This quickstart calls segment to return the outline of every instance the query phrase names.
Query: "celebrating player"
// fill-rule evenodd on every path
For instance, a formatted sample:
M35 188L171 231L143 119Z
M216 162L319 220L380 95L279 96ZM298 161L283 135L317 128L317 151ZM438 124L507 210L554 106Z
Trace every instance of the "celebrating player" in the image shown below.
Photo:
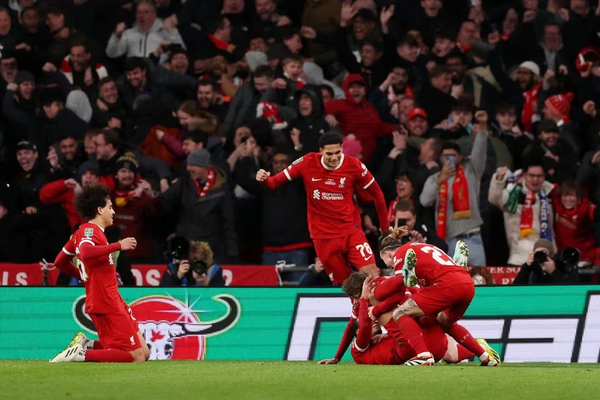
M382 230L387 231L389 227L384 197L375 179L362 162L355 158L344 155L342 151L343 135L327 132L319 138L320 153L310 153L294 161L288 168L274 176L262 169L257 172L256 179L268 189L273 190L288 182L300 177L304 180L307 194L309 228L316 252L330 278L334 284L341 284L353 271L350 264L370 276L378 276L379 272L376 266L373 253L362 230L360 217L353 201L355 191L364 193L363 197L373 198Z
M461 319L469 306L475 294L474 284L467 270L458 265L445 253L434 246L411 242L403 244L402 238L408 234L407 229L397 228L381 241L380 256L389 268L394 268L396 275L402 274L403 283L409 287L418 284L425 287L394 310L393 315L394 320L398 321L421 317L426 315L436 317L443 329L459 343L478 356L483 366L495 366L499 364L499 359L492 351L492 355L474 339L468 330L455 322ZM390 293L383 293L383 285L374 289L374 295L376 299L386 299ZM463 242L458 242L457 251L461 253L468 251Z
M100 340L89 340L81 333L76 335L69 347L55 357L51 362L144 362L149 358L150 352L131 312L119 293L115 267L112 256L112 252L134 250L137 244L135 238L125 238L120 242L109 244L104 233L105 228L112 225L114 212L107 187L101 184L86 186L76 199L76 207L83 220L89 221L81 225L64 247L55 262L55 266L73 276L78 274L85 287L86 295L86 306L85 311L91 318L97 331ZM76 268L70 261L75 255L78 261Z
M359 273L355 273L344 284L344 290L352 297L359 296L358 325L356 337L352 343L351 352L353 358L357 364L399 365L408 361L416 355L414 350L406 342L398 340L394 334L398 327L393 320L391 311L384 313L379 319L379 323L374 324L369 315L371 287L370 289L371 278ZM455 363L476 356L460 345L453 339L446 336L439 324L432 317L419 322L426 343L436 361L443 360L450 363ZM382 336L376 336L376 329L382 324L388 331L388 335ZM360 281L363 281L362 292L358 295Z

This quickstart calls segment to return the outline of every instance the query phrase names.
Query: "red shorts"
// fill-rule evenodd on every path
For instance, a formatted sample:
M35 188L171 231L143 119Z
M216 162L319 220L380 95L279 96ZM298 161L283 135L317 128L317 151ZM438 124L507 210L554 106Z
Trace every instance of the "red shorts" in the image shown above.
M106 349L117 349L129 352L142 348L138 334L139 330L138 325L131 312L128 307L122 311L124 312L104 314L89 314L96 328L99 339L102 345Z
M417 293L412 295L412 299L425 314L431 316L435 316L442 311L454 322L461 319L468 308L474 296L475 292L474 284L469 276L469 282L450 283L440 282L432 286L428 286Z
M342 284L354 271L350 265L354 266L357 270L368 265L375 264L375 258L372 250L368 243L364 234L360 229L348 235L341 237L329 239L313 239L316 252L332 282L335 284Z

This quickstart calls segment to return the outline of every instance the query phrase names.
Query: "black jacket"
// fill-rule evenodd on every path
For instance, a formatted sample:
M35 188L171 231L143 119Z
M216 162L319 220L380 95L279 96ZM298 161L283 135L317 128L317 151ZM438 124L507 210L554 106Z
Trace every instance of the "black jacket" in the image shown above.
M431 126L435 126L447 118L451 110L452 106L457 100L449 94L444 93L429 84L428 84L417 94L417 101L427 112L429 124Z
M524 263L517 276L513 282L513 284L520 285L532 285L541 284L545 285L552 284L562 284L579 283L579 278L577 272L564 273L558 266L552 274L548 274L537 268Z
M560 137L557 143L553 148L547 148L544 143L538 140L534 141L525 151L523 156L526 160L530 158L542 160L542 165L546 173L546 180L552 183L556 183L560 184L565 181L575 179L577 172L579 163L579 159L571 146ZM548 151L559 157L558 162L551 158L543 155Z
M215 183L206 196L199 198L196 187L188 172L160 196L164 212L176 223L175 232L189 240L198 240L208 242L214 253L215 259L222 263L224 259L235 259L238 255L238 248L234 222L234 216L232 199L227 184L226 174L221 169L214 167L216 175Z
M302 145L302 150L294 156L301 156L310 152L319 152L318 141L321 135L331 130L325 119L321 92L319 88L313 85L307 85L297 92L296 91L295 100L297 118L292 122L291 127L300 130L300 141ZM312 98L313 108L311 115L304 117L300 114L299 107L299 99L302 94L307 94Z
M262 229L263 245L268 246L282 246L307 242L311 240L308 231L306 197L304 186L302 180L296 180L273 191L267 190L260 185L255 179L257 168L252 158L242 158L237 163L234 172L235 179L242 188L260 198L262 203Z
M191 270L181 279L177 276L177 269L173 263L169 263L167 268L162 277L159 286L165 287L184 286L199 286L196 283ZM207 270L207 275L209 278L209 287L225 287L225 281L223 275L223 271L220 266L214 264Z
M74 113L70 110L65 108L53 119L48 119L43 113L39 118L39 133L35 141L39 146L39 150L42 154L46 154L51 146L59 141L68 134L78 141L82 141L86 133L90 128L89 124L82 120Z

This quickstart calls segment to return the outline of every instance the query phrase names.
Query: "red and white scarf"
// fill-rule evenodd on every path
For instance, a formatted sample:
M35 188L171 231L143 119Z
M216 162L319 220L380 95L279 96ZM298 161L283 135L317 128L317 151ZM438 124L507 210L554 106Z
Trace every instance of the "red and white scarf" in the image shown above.
M200 185L198 181L194 179L193 181L196 187L197 192L199 198L203 198L207 195L214 185L216 179L216 175L213 169L209 167L208 172L208 176L206 181L203 186L204 187L200 187Z
M453 215L453 219L467 219L472 217L472 213L470 209L469 188L463 166L459 164L456 167L456 173L454 181L452 185L452 199L454 211ZM444 240L446 239L448 201L449 185L447 180L440 185L439 194L437 225L437 233L440 238Z

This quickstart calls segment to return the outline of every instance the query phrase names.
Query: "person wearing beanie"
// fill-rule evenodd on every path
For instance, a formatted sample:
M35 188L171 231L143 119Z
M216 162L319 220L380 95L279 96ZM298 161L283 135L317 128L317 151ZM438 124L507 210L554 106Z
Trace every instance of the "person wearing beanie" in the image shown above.
M550 119L545 119L538 124L538 137L525 149L523 157L541 159L543 168L546 172L546 178L549 182L559 184L567 180L575 179L579 164L579 158L575 149L567 139L561 137L560 127L556 122Z
M579 280L577 271L566 271L564 263L557 258L554 243L547 239L541 238L536 241L533 247L533 251L529 255L526 262L522 265L518 274L513 283L519 285L541 285L556 284L577 283ZM545 261L540 263L542 256L545 256Z
M153 244L153 218L157 216L159 211L158 200L148 182L140 178L138 174L139 166L138 161L132 153L126 153L118 158L115 164L115 188L111 193L111 199L115 213L114 218L114 226L119 229L122 237L135 237L138 241L138 246L127 254L133 262L143 263L152 262L154 253Z
M161 195L161 203L164 214L169 222L173 224L175 233L190 240L203 241L208 242L214 253L216 262L221 263L225 260L236 261L238 254L238 247L234 222L233 200L228 186L226 173L220 168L215 166L211 163L211 155L208 150L201 148L193 151L187 156L187 171L166 192Z
M570 92L565 94L560 94L548 97L543 105L545 106L543 111L545 118L550 119L561 125L570 122L571 104L574 99L574 93Z
M10 123L12 130L16 133L22 135L17 139L34 138L37 134L37 127L30 122L36 120L37 104L35 96L36 83L35 78L31 72L27 71L19 71L16 76L14 82L7 85L6 90L2 104L2 113Z

